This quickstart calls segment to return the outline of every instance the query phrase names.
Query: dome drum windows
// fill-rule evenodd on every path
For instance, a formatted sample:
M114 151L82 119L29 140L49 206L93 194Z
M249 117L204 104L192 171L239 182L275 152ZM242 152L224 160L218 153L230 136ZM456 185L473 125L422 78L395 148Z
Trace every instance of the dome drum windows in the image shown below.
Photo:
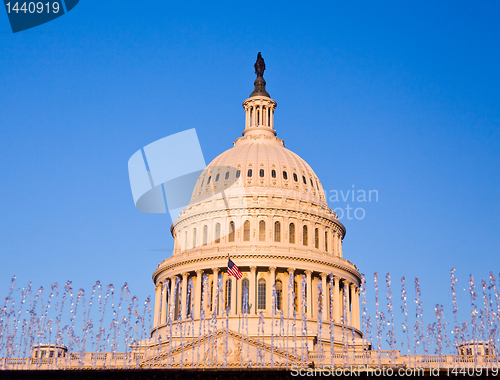
M215 244L219 244L220 243L221 227L220 223L217 223L215 227Z
M288 180L288 175L286 171L283 171L283 178L284 180Z
M205 225L203 227L203 244L204 246L207 245L208 241L208 227L209 226Z
M318 249L319 249L319 229L317 228L315 228L315 248Z
M307 184L307 182L305 176L302 176L303 182L306 186Z
M234 242L235 240L235 226L234 222L231 221L229 224L229 231L228 238L228 242Z
M247 173L247 177L250 178L251 178L253 173L252 174L252 169L248 169Z
M304 246L308 246L308 228L305 224L303 227L303 244Z
M215 181L216 182L218 182L220 177L220 176L219 172L216 176Z
M250 222L251 221L247 220L244 222L243 231L243 241L250 241Z
M249 281L246 277L242 280L241 291L241 299L242 313L247 313L250 311L249 308Z
M271 174L272 178L276 178L277 174L276 176L276 170L273 169L271 172Z
M295 225L294 223L290 223L289 228L289 243L294 244L295 244Z
M283 296L283 285L281 280L277 280L276 283L275 287L276 289L276 309L278 310L282 310Z
M258 281L258 301L257 305L260 310L266 309L266 282L264 278L260 278Z
M260 220L259 225L259 241L265 241L266 239L265 232L266 234L266 224L264 220Z
M298 177L296 173L293 173L293 178L295 182L298 182Z
M259 175L262 179L265 175L265 173L264 169L260 169L259 174Z
M276 221L274 224L274 241L277 242L281 242L281 225L279 221Z
M225 307L226 313L231 307L231 299L232 283L232 279L228 278L226 281L225 292Z

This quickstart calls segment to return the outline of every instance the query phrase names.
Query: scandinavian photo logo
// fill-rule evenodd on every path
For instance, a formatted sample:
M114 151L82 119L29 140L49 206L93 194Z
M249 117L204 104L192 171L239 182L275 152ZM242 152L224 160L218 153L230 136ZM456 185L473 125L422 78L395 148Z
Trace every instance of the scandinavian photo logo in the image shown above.
M46 2L44 1L20 1L4 0L4 4L11 27L13 33L19 32L28 29L35 27L53 20L63 15L71 10L78 4L79 0L50 0Z

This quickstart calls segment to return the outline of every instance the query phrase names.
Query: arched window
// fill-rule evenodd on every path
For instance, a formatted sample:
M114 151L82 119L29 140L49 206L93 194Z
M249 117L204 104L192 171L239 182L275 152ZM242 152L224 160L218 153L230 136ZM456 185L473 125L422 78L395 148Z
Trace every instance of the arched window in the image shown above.
M282 282L281 280L277 280L276 283L276 306L277 310L282 310L282 301L283 287Z
M289 228L289 243L294 244L295 244L295 227L294 223L290 223Z
M314 185L312 179L310 179L311 186L314 190Z
M211 181L211 176L209 176L207 183L207 185L209 185Z
M261 220L259 223L259 241L265 241L266 239L265 232L266 234L266 224L264 220Z
M204 178L201 183L201 186L199 187L203 187L204 182Z
M203 230L203 243L201 244L206 245L207 245L208 237L208 226L206 225L204 225Z
M250 107L249 116L250 126L252 125L253 115L253 107Z
M315 228L315 248L318 249L319 249L319 229L317 228Z
M264 169L260 169L259 174L261 178L265 176L265 173Z
M248 178L252 177L252 169L248 169L247 173L247 177L250 177Z
M268 108L268 124L266 125L271 126L271 121L270 123L271 117L271 108Z
M266 108L264 105L262 108L262 125L267 125L266 122Z
M246 278L242 280L241 294L242 306L242 312L244 313L248 313L249 311L249 280Z
M283 171L283 179L286 180L288 179L288 176L286 171Z
M236 178L239 178L241 173L240 170L237 170L236 173Z
M280 242L281 240L281 225L279 221L276 221L274 224L274 241L276 242Z
M293 178L295 182L298 182L298 177L296 173L293 173Z
M232 280L233 279L229 278L226 280L225 293L225 310L228 311L231 307L231 298L232 284Z
M220 176L219 172L216 176L215 182L218 182L220 177Z
M250 241L250 221L246 220L244 223L244 230L243 237L243 241Z
M234 242L235 240L235 226L234 222L231 221L229 224L229 232L228 241L230 242Z
M260 107L258 107L256 108L257 114L257 125L260 125Z
M303 227L303 245L306 246L308 245L308 228L305 224Z
M216 244L220 243L221 226L220 223L216 223L215 230L215 242Z
M302 176L303 180L303 183L307 185L307 182L305 176Z
M197 243L197 231L195 227L193 230L193 248L195 248Z
M276 178L276 170L272 170L271 172L272 178Z
M325 231L325 251L328 252L328 231Z
M266 309L266 283L265 279L261 278L258 282L258 309Z
M225 180L228 180L229 178L230 173L228 170L225 174Z

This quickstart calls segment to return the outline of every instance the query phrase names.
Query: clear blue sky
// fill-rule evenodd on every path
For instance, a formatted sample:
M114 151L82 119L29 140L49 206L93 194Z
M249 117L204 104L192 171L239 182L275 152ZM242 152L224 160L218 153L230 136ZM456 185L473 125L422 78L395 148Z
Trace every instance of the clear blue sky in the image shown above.
M396 285L392 292L399 298L400 276L420 277L428 321L435 302L451 307L449 270L456 266L460 287L465 287L470 273L479 278L500 270L500 218L500 91L500 1L447 1L287 2L245 3L238 2L108 1L83 0L69 13L53 22L12 35L5 12L0 9L0 174L0 253L0 292L6 294L12 274L18 275L18 286L31 281L37 286L70 280L89 291L96 280L120 286L127 281L133 293L143 299L153 293L152 272L173 246L168 215L141 214L134 208L127 172L127 161L134 152L159 138L195 127L207 162L231 146L243 129L244 115L241 103L252 92L256 52L261 51L266 61L267 90L279 104L274 118L279 137L314 168L326 190L378 190L378 202L331 202L329 207L364 207L367 216L362 220L342 220L348 230L343 252L372 282L373 272L390 272Z

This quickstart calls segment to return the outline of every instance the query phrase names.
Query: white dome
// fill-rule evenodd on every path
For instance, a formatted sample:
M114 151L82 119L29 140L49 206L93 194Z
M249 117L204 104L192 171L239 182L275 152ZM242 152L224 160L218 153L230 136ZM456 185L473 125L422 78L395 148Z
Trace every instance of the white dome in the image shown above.
M241 176L246 193L272 194L278 192L288 197L315 203L326 207L326 200L322 186L318 178L312 169L303 159L293 152L285 148L282 140L268 134L247 134L235 141L234 147L222 153L211 162L200 176L193 191L190 204L196 203L202 199L229 187Z

